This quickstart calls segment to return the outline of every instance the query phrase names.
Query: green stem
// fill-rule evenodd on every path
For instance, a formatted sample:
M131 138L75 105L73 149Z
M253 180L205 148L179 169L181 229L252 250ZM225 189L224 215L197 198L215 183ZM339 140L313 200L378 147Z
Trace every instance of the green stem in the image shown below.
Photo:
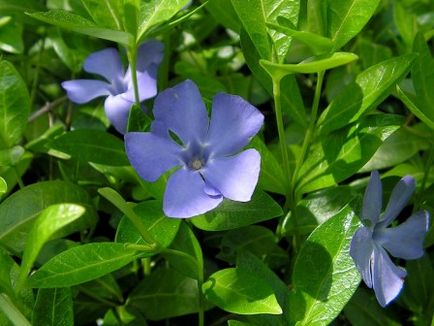
M151 273L151 261L150 257L149 257L142 259L143 269L143 271L145 276L149 276Z
M285 185L287 185L289 181L290 177L289 160L284 127L281 106L281 101L280 84L281 78L272 78L273 86L273 95L275 107L275 113L278 131L279 142L280 148L283 164L283 169L285 180ZM285 213L287 210L287 202L289 201L289 197L290 193L288 188L287 196L286 194Z
M32 108L36 98L37 88L38 83L39 79L40 66L41 66L42 53L44 49L45 45L45 39L44 37L41 41L41 46L39 50L36 64L34 77L33 79L31 92L30 97L30 104Z
M0 310L4 312L4 313L14 325L27 326L31 326L31 324L21 312L13 303L9 297L5 294L0 294Z
M131 74L133 85L135 100L136 103L139 107L140 105L139 89L138 87L137 72L136 68L137 64L137 44L133 44L135 45L130 48L129 55L129 61L131 72Z
M294 202L294 206L298 200L295 193L297 179L300 169L304 162L310 146L315 130L321 93L324 75L324 71L322 71L317 73L317 80L315 92L312 107L311 115L309 125L303 142L300 156L296 163L296 165L291 184L292 189L291 191Z
M25 186L22 179L16 166L12 166L12 168L17 179L18 184L20 188L21 189L25 187Z

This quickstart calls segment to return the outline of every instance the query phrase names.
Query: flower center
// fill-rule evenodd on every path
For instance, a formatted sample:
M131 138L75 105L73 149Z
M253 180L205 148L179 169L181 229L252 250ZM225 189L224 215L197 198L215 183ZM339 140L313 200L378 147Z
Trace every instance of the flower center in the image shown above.
M195 158L197 159L194 159L190 162L189 167L193 169L194 170L199 170L203 167L204 163L203 160L199 159Z

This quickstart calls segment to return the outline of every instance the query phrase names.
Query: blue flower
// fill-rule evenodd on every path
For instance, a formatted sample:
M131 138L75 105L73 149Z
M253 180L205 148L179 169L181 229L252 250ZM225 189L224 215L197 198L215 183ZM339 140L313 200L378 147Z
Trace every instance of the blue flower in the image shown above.
M364 224L354 234L350 248L350 254L366 285L374 289L376 297L381 306L385 306L398 296L402 288L406 272L403 268L396 266L391 260L388 253L395 257L408 260L420 258L423 254L423 241L429 226L429 213L425 211L416 212L400 225L392 228L388 227L393 222L409 200L415 189L415 180L409 176L403 177L394 188L385 211L381 215L382 203L382 186L379 173L375 170L372 174L364 196L361 219Z
M260 111L238 96L220 93L213 98L211 119L209 120L206 108L196 85L192 81L188 80L160 93L155 100L154 111L155 120L152 124L150 132L132 132L125 135L126 152L133 167L143 179L154 182L167 170L178 167L168 180L163 201L163 210L167 216L183 218L199 215L215 208L221 203L224 197L236 201L246 202L250 200L257 183L260 169L260 154L254 149L241 150L259 130L263 124L264 117ZM171 132L179 138L178 142L172 139Z
M84 63L84 71L102 76L105 80L95 80L81 79L62 82L62 86L66 91L70 101L80 104L88 102L98 97L103 96L107 97L104 104L105 111L108 118L114 127L121 133L125 133L128 121L129 111L135 100L130 66L125 73L118 51L113 48L109 48L93 53L87 57ZM157 93L156 79L158 66L162 60L163 56L163 46L161 42L153 40L141 45L138 50L137 63L137 75L140 101L148 99L156 95Z

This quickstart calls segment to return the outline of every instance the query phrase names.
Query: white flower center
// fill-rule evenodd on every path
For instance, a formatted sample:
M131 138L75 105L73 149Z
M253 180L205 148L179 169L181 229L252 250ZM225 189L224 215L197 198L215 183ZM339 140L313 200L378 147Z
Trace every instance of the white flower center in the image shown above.
M200 170L203 166L203 161L199 159L195 159L190 162L190 167L195 170Z

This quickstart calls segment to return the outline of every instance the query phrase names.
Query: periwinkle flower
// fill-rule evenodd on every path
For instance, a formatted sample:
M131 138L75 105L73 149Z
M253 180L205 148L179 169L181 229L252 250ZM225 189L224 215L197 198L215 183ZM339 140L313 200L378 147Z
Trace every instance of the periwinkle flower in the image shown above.
M382 186L379 173L375 170L372 174L364 196L361 219L364 224L354 234L350 248L350 254L366 285L374 289L376 297L380 305L384 307L398 296L402 288L406 273L405 269L397 266L391 261L389 254L395 257L408 260L420 258L424 254L423 247L423 241L429 226L429 213L425 211L420 211L413 214L403 223L395 227L389 227L406 205L415 189L415 180L410 176L403 177L394 188L385 211L381 215L382 203Z
M107 97L104 103L105 112L108 118L117 131L123 134L126 130L128 120L129 112L135 101L134 89L132 79L131 69L130 67L125 71L118 52L115 48L109 48L92 53L86 59L84 63L84 71L96 74L104 78L106 80L97 80L81 79L62 82L62 87L66 90L68 98L75 103L82 104L90 101L98 97L105 96ZM157 89L156 80L158 67L163 57L163 44L155 40L151 40L141 45L138 50L136 67L140 102L141 101L151 98L157 94Z
M213 98L211 119L209 120L206 108L196 85L192 81L188 80L158 94L154 104L154 113L155 119L151 126L151 132L130 132L125 135L126 152L133 167L143 179L154 182L167 170L178 167L168 180L163 201L163 209L166 215L171 217L186 218L201 214L214 209L226 198L236 201L246 202L250 200L257 183L260 169L260 154L254 149L241 150L259 130L263 124L264 117L259 110L238 96L220 93ZM171 138L171 132L179 138L178 142Z

